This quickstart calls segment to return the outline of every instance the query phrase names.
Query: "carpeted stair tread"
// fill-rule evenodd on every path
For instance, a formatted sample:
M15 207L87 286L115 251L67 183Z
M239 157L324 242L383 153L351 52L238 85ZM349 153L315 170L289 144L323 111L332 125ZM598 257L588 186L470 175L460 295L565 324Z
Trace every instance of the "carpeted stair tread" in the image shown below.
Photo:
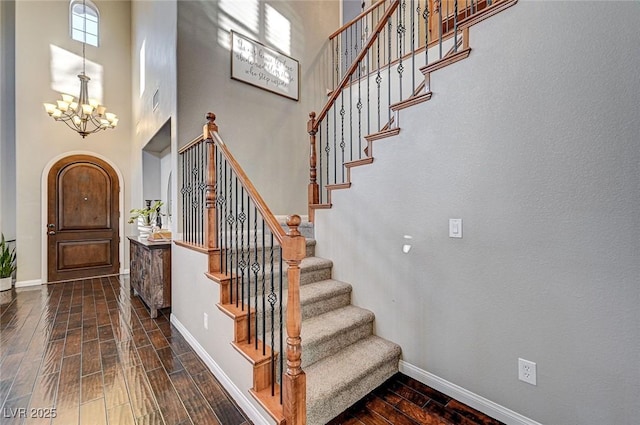
M347 283L331 279L327 279L318 282L302 285L300 289L300 298L303 320L323 314L335 309L349 305L352 287Z
M352 305L348 305L302 321L301 335L303 343L302 363L304 369L321 359L332 355L359 340L370 336L373 331L374 314L370 311Z
M300 301L303 320L326 313L332 310L350 305L351 285L343 282L331 279L329 279L300 286ZM286 312L288 299L287 296L287 288L283 288L282 300L283 308L283 312ZM251 307L255 306L255 297L251 297L248 302ZM258 298L258 312L261 312L261 298ZM269 321L271 316L268 308L266 317ZM278 316L276 310L276 318Z
M327 268L331 268L333 266L333 262L331 260L319 257L313 256L311 257L306 257L301 261L300 266L301 269L309 271L318 270ZM287 268L286 262L284 262L284 268Z
M305 369L307 384L307 425L323 425L369 393L391 376L398 371L398 363L401 352L399 345L372 335L349 346L337 353L319 361Z

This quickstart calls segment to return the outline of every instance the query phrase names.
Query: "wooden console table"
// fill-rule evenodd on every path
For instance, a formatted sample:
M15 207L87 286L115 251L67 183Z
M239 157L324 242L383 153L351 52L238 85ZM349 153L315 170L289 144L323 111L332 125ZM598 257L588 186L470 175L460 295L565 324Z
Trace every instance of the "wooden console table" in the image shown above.
M171 242L150 242L146 238L128 237L130 244L130 282L132 287L149 308L152 319L158 316L157 310L171 306Z

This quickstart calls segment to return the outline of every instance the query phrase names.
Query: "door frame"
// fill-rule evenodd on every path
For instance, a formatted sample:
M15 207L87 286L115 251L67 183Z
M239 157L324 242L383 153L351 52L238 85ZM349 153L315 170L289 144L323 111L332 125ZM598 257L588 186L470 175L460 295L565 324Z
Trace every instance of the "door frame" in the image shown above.
M124 220L125 216L124 209L124 197L125 189L123 176L119 168L109 159L95 152L75 150L63 153L56 156L49 161L42 171L41 188L41 222L39 228L41 232L41 280L43 284L48 283L48 257L47 252L48 242L48 238L45 227L48 219L48 176L51 169L58 161L67 157L77 155L86 155L94 157L107 163L115 172L118 178L120 190L119 195L119 216L118 224L120 239L118 251L119 253L120 274L125 274L124 263L124 255L125 247L124 240L126 239L124 231Z

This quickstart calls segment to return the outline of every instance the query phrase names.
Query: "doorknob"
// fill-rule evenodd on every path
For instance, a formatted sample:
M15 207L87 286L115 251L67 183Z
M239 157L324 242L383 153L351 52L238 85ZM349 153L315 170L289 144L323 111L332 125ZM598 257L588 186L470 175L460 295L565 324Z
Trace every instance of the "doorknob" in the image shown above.
M48 235L54 235L57 233L54 231L50 231L49 230Z
M55 228L55 224L51 223L47 225L47 227L52 229Z

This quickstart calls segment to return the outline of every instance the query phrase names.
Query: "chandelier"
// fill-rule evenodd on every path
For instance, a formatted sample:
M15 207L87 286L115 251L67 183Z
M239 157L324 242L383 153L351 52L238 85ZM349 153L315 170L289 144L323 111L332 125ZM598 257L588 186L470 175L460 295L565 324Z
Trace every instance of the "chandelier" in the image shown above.
M107 112L105 106L99 104L97 100L88 98L88 83L90 79L85 72L85 43L83 43L82 55L83 63L82 73L78 77L80 80L80 93L77 101L73 96L66 94L62 94L62 100L57 100L56 104L48 103L44 103L45 110L54 120L64 122L68 127L77 132L84 138L88 135L107 129L112 129L117 126L118 120L116 114Z

